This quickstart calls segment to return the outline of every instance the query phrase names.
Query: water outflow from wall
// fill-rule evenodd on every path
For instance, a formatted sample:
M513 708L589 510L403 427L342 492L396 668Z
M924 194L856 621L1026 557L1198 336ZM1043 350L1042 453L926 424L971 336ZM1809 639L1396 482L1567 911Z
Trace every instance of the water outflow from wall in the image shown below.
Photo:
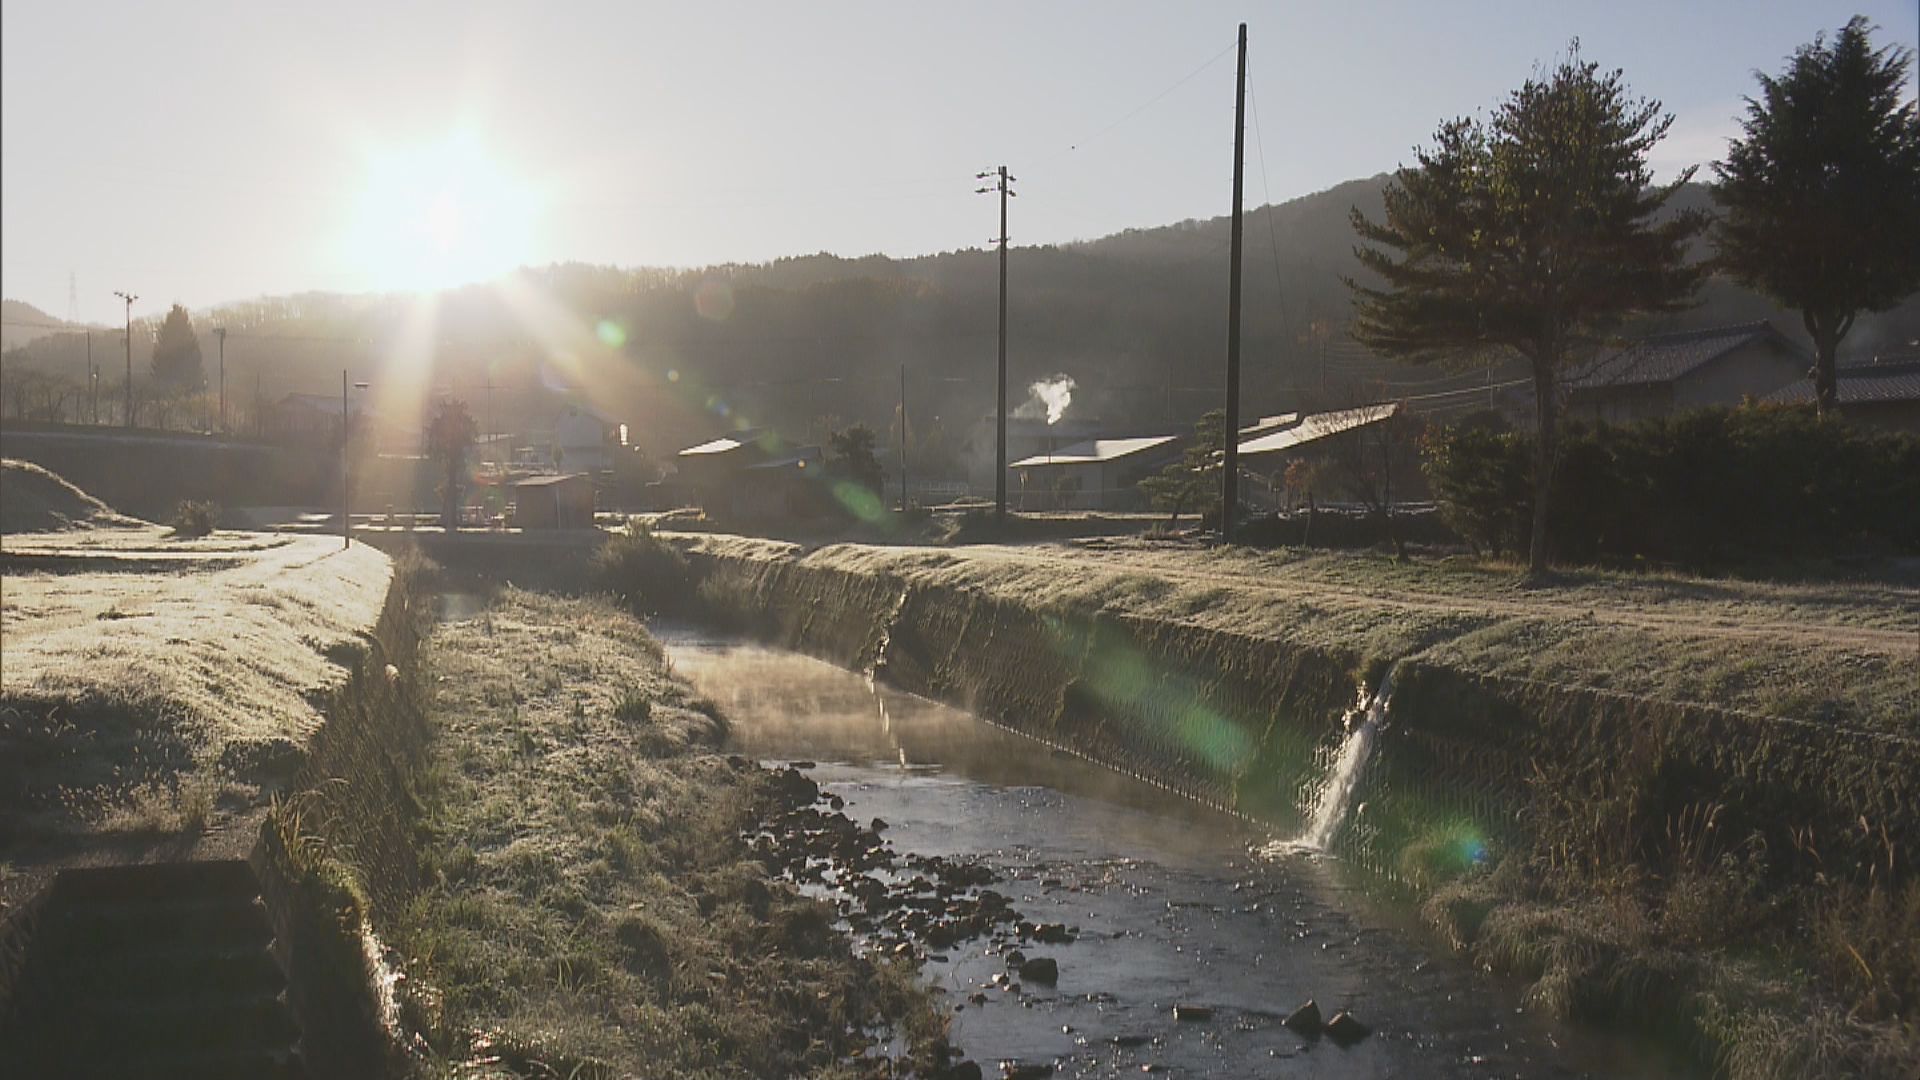
M862 673L871 690L879 674L888 662L888 652L891 642L891 634L909 598L910 590L903 588L889 613L881 625L872 660L865 667Z
M1349 815L1351 804L1379 734L1386 724L1392 689L1393 671L1389 670L1376 692L1347 717L1348 731L1318 795L1297 846L1317 850L1328 850Z

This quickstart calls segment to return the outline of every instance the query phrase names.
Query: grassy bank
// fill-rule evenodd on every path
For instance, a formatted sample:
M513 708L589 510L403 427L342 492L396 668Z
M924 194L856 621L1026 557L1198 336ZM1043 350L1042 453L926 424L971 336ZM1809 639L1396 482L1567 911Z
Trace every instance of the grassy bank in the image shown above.
M426 792L425 884L390 935L407 968L402 1014L428 1046L426 1074L452 1076L771 1076L885 1070L882 1063L857 1063L875 1031L893 1029L929 1049L940 1028L911 970L853 957L828 908L777 884L743 839L785 805L770 772L716 752L723 724L668 671L658 647L631 616L607 604L506 590L481 617L437 629L428 648L434 730Z
M881 676L1283 826L1341 738L1340 709L1398 663L1393 711L1337 849L1422 901L1430 923L1479 964L1528 977L1535 1009L1649 1031L1736 1077L1920 1074L1920 893L1909 855L1920 842L1920 590L1893 583L1785 584L1591 572L1525 588L1506 567L1465 560L1399 562L1366 555L1226 550L1139 541L938 550L840 545L812 551L768 541L710 537L683 540L707 603L775 638L858 667L879 663Z
M373 631L387 595L392 569L387 557L362 545L343 551L338 542L223 531L192 539L111 514L46 473L7 463L8 529L0 544L0 631L6 643L0 670L0 845L70 836L160 832L197 827L230 810L252 807L289 782L322 720L320 703L349 678L349 662Z

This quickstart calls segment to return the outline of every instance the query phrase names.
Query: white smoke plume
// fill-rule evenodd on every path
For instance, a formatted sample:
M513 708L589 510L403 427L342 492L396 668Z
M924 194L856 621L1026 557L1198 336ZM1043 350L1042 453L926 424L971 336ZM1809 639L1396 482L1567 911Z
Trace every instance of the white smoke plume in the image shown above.
M1029 399L1012 413L1016 418L1035 419L1044 415L1049 425L1056 423L1062 418L1070 405L1076 384L1072 377L1064 374L1059 374L1035 382L1029 385Z

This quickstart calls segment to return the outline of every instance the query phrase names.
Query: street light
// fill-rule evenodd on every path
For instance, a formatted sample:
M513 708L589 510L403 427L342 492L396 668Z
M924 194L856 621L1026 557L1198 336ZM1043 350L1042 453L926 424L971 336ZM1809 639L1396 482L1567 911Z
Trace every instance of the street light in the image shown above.
M342 522L343 548L351 547L350 482L350 417L348 372L343 367L342 374L342 500ZM367 382L352 383L352 388L364 390L370 386Z
M117 290L112 294L124 299L126 308L125 324L126 330L126 381L125 385L126 407L125 426L131 428L134 424L134 415L132 381L130 312L132 303L137 300L139 296Z

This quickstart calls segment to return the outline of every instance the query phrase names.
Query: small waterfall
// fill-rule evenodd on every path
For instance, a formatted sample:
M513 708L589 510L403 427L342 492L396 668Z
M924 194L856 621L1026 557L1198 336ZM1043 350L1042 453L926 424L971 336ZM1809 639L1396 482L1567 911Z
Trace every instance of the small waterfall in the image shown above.
M1389 670L1378 690L1347 718L1348 731L1325 781L1320 790L1305 829L1293 847L1324 851L1329 848L1345 821L1374 744L1387 719L1392 688L1393 671Z
M909 590L903 588L881 626L872 660L866 666L863 674L870 688L874 683L880 670L887 664L892 630L899 618L909 598Z

